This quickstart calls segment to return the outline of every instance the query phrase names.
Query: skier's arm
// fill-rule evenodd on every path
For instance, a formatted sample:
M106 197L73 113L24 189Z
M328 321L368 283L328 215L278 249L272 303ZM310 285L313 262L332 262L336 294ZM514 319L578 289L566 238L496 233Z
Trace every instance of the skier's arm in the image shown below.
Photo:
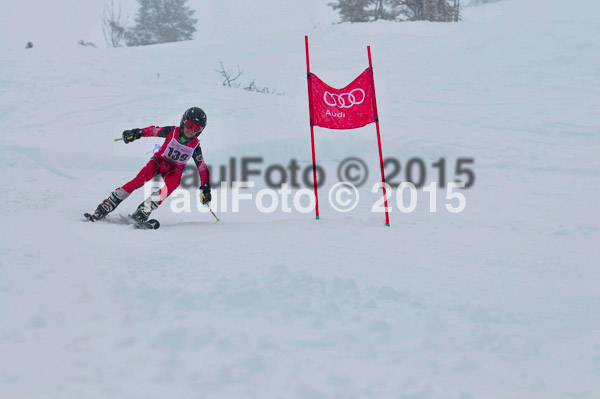
M129 130L125 130L122 135L123 139L126 144L141 138L142 137L157 137L166 138L167 136L174 127L174 126L161 127L153 126L142 129L137 128Z
M174 126L159 127L155 126L151 126L143 129L142 130L142 137L157 137L166 138L167 136L171 131L174 127Z
M211 200L211 190L209 180L209 170L203 158L202 152L200 146L197 146L192 156L196 164L200 178L201 185L200 186L200 196L202 204L207 205Z
M202 184L209 183L209 171L207 166L204 161L202 151L199 144L194 151L192 157L197 167L201 183Z

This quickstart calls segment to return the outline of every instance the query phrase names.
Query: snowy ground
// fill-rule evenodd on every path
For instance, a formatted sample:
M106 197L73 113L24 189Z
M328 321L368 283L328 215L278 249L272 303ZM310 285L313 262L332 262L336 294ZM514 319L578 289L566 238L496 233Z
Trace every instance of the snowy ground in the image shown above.
M33 50L7 48L0 52L0 182L4 188L0 245L0 398L352 398L452 399L499 398L600 398L600 213L598 209L600 154L600 44L599 6L588 1L510 0L465 9L465 20L459 24L395 23L320 25L317 29L278 25L259 34L245 26L238 35L216 32L196 41L140 48ZM401 214L394 202L390 228L370 208L379 196L369 191L378 176L374 126L351 132L316 131L318 160L327 168L328 180L321 192L321 221L300 212L263 214L247 203L239 213L221 212L221 224L204 212L173 214L167 202L154 214L163 224L158 231L141 231L110 223L83 224L81 214L92 209L114 188L132 178L145 163L155 141L149 139L126 145L111 142L125 128L175 124L186 107L200 105L210 118L201 142L209 165L226 165L231 157L262 156L266 165L297 159L303 168L311 162L303 44L307 32L311 43L311 69L328 84L343 87L367 66L366 44L372 45L384 155L405 161L417 156L428 164L446 158L448 182L453 180L456 157L474 158L475 185L463 192L468 202L464 213L452 214L444 209L445 190L438 190L438 211L430 214L428 197L422 195L414 213ZM335 183L335 167L347 156L360 156L372 167L358 207L349 214L336 213L326 202L327 189ZM252 81L285 93L279 97L223 87L216 71L219 59L232 69L241 64L243 85ZM129 213L144 199L140 189L118 209ZM428 166L428 181L435 181L436 170Z

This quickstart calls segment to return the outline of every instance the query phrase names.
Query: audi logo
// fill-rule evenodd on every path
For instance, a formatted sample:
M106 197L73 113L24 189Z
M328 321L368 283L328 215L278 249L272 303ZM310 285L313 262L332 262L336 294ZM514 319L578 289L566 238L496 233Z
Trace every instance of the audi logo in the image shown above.
M325 91L324 96L324 101L327 105L332 106L336 106L340 108L350 108L355 105L361 104L365 98L365 94L363 90L358 88L346 93L340 94L336 94ZM360 100L357 99L359 96Z

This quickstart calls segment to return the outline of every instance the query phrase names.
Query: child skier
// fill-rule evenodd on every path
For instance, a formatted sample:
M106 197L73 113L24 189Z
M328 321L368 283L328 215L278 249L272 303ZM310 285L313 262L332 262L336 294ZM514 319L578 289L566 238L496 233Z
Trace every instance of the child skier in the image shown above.
M155 192L138 206L137 210L130 217L139 223L147 223L150 213L154 210L179 186L184 168L189 158L193 158L196 164L200 178L201 202L206 205L211 201L211 192L209 180L209 171L203 159L198 137L205 128L207 119L205 112L197 107L192 107L184 113L179 127L172 126L162 127L151 126L143 129L138 128L124 131L122 135L125 143L131 142L143 137L160 137L165 138L165 142L135 178L112 192L109 197L99 204L93 215L85 214L87 220L94 221L103 219L134 191L159 174L163 177L165 184L159 193Z

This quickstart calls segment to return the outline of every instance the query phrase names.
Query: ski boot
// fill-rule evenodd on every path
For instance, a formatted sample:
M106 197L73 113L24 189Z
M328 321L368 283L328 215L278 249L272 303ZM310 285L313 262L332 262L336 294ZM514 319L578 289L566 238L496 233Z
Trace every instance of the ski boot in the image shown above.
M159 229L160 223L155 219L148 219L152 211L158 208L158 203L149 198L141 204L140 204L134 213L129 216L134 222L138 228L147 229Z
M92 222L104 219L107 215L115 209L122 201L128 197L130 193L128 193L121 188L119 188L112 192L107 199L100 203L93 214L91 216L89 213L83 214L87 219Z

